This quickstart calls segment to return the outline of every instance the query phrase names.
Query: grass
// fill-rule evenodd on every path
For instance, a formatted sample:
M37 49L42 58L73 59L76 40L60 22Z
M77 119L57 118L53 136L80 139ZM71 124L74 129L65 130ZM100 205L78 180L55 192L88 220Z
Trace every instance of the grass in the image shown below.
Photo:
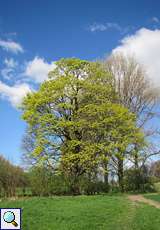
M144 195L144 197L152 200L160 202L160 194L148 194Z
M22 224L23 230L36 230L34 229L43 230L111 230L159 230L160 222L160 210L150 206L143 204L135 204L129 201L126 196L111 196L89 196L67 197L39 198L31 198L22 200L12 201L0 201L0 208L7 207L21 207L23 211L22 212Z

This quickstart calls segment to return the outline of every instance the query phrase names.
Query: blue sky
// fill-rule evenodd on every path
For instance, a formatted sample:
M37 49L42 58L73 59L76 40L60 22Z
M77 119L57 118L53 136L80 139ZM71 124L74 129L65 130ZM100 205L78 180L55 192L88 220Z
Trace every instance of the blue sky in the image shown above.
M131 1L127 0L119 1L114 0L110 1L103 0L97 1L84 0L78 1L69 1L39 0L35 1L31 0L1 0L0 3L0 153L17 165L21 163L21 151L20 147L22 138L26 125L21 119L21 113L17 108L21 100L25 93L34 89L46 78L47 72L55 66L53 62L63 57L78 57L84 59L93 60L101 58L115 50L119 49L128 52L133 52L137 55L137 59L144 64L145 64L150 75L156 85L160 82L158 74L159 70L159 64L154 60L160 60L160 1L152 0L137 0Z

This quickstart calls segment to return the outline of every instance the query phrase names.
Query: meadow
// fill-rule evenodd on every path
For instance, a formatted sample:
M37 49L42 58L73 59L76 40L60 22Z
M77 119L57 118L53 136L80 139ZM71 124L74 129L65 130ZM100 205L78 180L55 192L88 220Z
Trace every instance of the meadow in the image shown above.
M127 195L99 195L95 196L79 196L47 197L40 198L42 197L22 198L14 201L12 200L5 200L0 202L0 207L18 207L22 208L22 229L25 230L36 230L34 229L43 230L89 230L154 230L158 230L160 225L160 209L150 206L146 204L133 202L128 199ZM159 198L160 201L160 195Z
M158 194L147 194L143 196L146 198L154 201L155 201L160 203L160 195Z

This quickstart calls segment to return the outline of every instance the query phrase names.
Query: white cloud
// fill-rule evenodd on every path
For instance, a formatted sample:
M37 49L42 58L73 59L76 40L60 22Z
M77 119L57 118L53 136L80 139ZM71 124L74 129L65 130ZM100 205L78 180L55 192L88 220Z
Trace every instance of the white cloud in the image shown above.
M5 58L4 63L6 66L6 67L10 68L14 68L18 65L17 61L16 61L12 58L7 59L9 58Z
M44 59L39 57L35 57L33 60L28 62L26 66L26 68L24 74L24 75L29 77L33 80L38 83L40 83L47 79L48 75L48 73L56 67L54 63L47 63Z
M123 30L118 23L108 22L103 24L101 23L94 23L90 25L88 29L92 32L99 31L105 31L109 29L114 29L120 31L122 31Z
M2 40L0 38L0 47L5 50L9 52L15 53L15 54L19 53L23 53L24 51L22 46L18 43L11 40L6 40L8 41Z
M15 70L18 65L18 64L19 63L12 58L8 58L10 59L5 58L4 62L5 66L0 72L3 78L8 80L12 78L16 73Z
M40 83L47 79L49 71L53 70L55 68L55 64L53 63L47 63L43 58L35 57L34 59L26 63L25 67L25 71L24 69L22 73L20 68L19 63L12 58L8 59L6 58L4 61L4 68L0 70L1 76L5 79L9 80L10 81L12 77L12 82L15 82L15 84L11 86L1 81L0 82L0 95L1 99L4 99L9 101L12 105L12 106L16 107L21 104L21 102L23 98L27 93L32 91L31 86L27 83L28 79L26 77L30 78L30 79L36 83Z
M89 26L89 30L92 32L99 31L105 31L106 30L106 26L103 24L93 23L95 24L93 24Z
M5 68L1 70L1 74L4 79L8 80L12 78L13 74L13 69L11 68Z
M21 84L16 84L13 86L9 86L6 84L0 81L0 95L2 99L6 99L15 107L19 106L21 104L22 100L27 93L31 92L31 90L28 84L25 83Z
M123 26L121 26L117 23L112 22L100 23L96 23L96 22L88 26L88 30L91 32L95 32L99 31L102 32L110 30L115 30L121 33L122 34L124 34L134 29L135 29L135 27L128 25L130 26L121 27Z
M159 23L160 22L159 18L155 17L152 17L151 21L157 23Z
M127 36L121 41L121 45L114 49L113 53L117 52L121 52L128 55L134 55L139 62L144 66L148 74L155 86L160 87L160 30L156 29L157 30L152 30L144 28L139 29L134 35L128 36Z

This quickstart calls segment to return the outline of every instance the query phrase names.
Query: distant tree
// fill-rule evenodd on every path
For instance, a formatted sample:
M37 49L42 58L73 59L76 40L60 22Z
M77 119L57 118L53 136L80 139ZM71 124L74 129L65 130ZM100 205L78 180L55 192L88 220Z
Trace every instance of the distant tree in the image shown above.
M62 195L65 195L70 194L70 187L68 182L62 174L56 175L52 169L42 165L41 166L37 165L29 169L28 174L30 183L30 187L33 195L40 196Z
M160 160L152 162L151 166L150 167L150 175L155 177L160 180Z
M117 53L110 56L105 60L103 61L103 65L105 69L109 71L112 75L114 79L114 86L118 96L119 103L128 108L130 112L134 113L136 116L136 126L142 130L144 134L145 140L149 140L153 136L159 137L159 133L158 130L150 128L149 123L151 120L157 116L156 107L158 99L158 92L153 86L142 65L139 64L133 56L128 56L121 53ZM134 143L133 148L127 150L127 152L122 154L128 154L128 158L134 165L135 169L137 169L145 164L149 157L160 153L160 148L153 148L153 144L148 144L142 149L142 145L138 143ZM112 163L117 170L125 163L121 159L117 159L113 158Z
M9 161L7 161L4 157L0 156L0 188L1 196L8 196L6 197L15 196L16 194L16 189L19 187L23 188L22 189L27 186L28 182L24 172L20 167L12 165Z
M126 191L139 192L154 192L154 188L152 178L149 173L149 166L147 165L143 165L143 167L136 169L133 167L130 168L124 171L124 186Z
M34 157L32 154L34 150L35 146L35 138L34 133L30 132L28 129L24 132L26 133L23 135L21 147L22 151L22 162L25 169L27 170L31 167L35 165L38 161L37 157Z

